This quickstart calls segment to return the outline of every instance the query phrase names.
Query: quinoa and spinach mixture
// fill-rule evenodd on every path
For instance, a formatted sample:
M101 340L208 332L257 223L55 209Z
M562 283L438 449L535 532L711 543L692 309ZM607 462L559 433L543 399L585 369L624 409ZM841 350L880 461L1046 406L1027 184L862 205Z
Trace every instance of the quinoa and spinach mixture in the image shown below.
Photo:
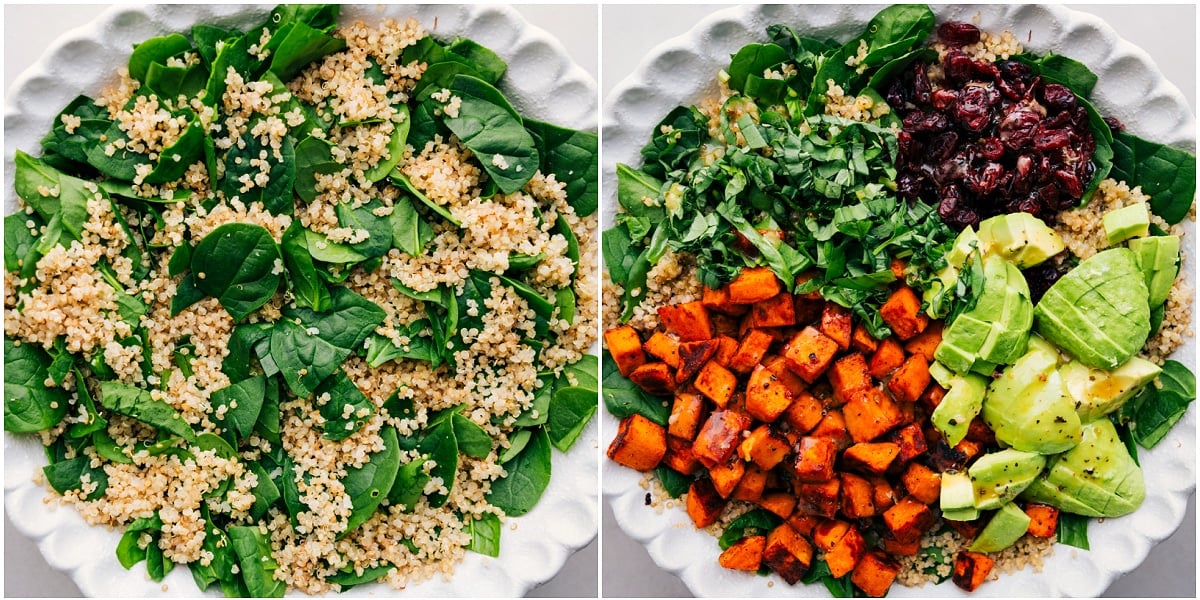
M398 588L453 570L466 551L498 556L504 519L532 510L550 481L552 449L569 451L596 410L598 361L585 353L596 340L598 276L594 260L597 136L520 116L497 87L510 74L502 57L467 38L437 39L413 19L339 25L337 5L276 7L264 23L244 30L202 24L137 44L113 85L96 97L79 96L57 115L38 152L15 152L16 213L5 218L4 429L41 438L49 463L36 477L91 524L124 529L115 555L127 569L142 561L154 581L185 563L201 590L214 585L229 596L281 596L288 588L315 594L380 580Z
M617 164L617 217L602 239L605 264L603 399L620 426L607 451L611 460L643 472L648 505L684 506L693 524L715 535L721 567L777 577L788 584L821 582L835 596L884 596L895 582L911 586L950 579L967 591L1028 565L1038 570L1055 541L1086 549L1091 519L1114 519L1138 510L1147 493L1137 453L1160 443L1195 401L1195 376L1171 355L1192 334L1193 291L1185 276L1182 220L1194 219L1195 155L1137 136L1089 102L1098 77L1085 65L1061 55L1028 52L1011 32L989 33L968 22L940 22L926 5L902 5L884 9L852 40L816 40L781 23L767 28L765 40L742 47L718 76L720 95L667 113L641 151L641 167Z

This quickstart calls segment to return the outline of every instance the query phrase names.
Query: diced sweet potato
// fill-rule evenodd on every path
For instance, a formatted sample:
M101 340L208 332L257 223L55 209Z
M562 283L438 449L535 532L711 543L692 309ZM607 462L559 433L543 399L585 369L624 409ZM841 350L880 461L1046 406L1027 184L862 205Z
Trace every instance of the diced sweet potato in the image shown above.
M730 302L736 304L751 304L768 299L778 294L782 289L781 284L773 272L767 267L746 268L728 285Z
M745 462L735 455L728 460L721 464L709 468L709 474L715 489L722 498L729 498L740 482L745 472Z
M995 562L993 558L985 554L967 551L960 551L956 556L953 571L952 579L957 586L966 591L971 592L975 590L988 579Z
M859 352L866 354L871 354L875 352L880 342L874 338L865 327L861 325L855 326L851 336L851 347Z
M928 506L911 497L905 497L893 506L883 513L884 524L895 539L903 543L918 539L933 525L935 517Z
M745 407L746 403L746 396L745 392L741 390L736 390L730 398L729 402L726 407L726 409L736 411L744 414L748 414Z
M785 441L773 433L768 425L759 426L741 442L739 449L739 455L748 462L752 462L764 470L771 470L782 461L788 452L788 447Z
M924 331L930 320L921 310L921 302L913 290L906 286L900 286L880 308L880 316L900 339L907 340Z
M813 546L791 527L786 523L775 528L767 537L763 561L765 565L778 574L790 585L797 583L808 571L812 563L813 553Z
M761 365L757 365L754 369L747 384L746 393L746 411L754 418L767 423L774 422L792 404L793 399L787 388L772 372Z
M660 331L656 331L643 345L643 350L648 354L657 358L667 364L674 369L678 369L680 364L679 357L679 341Z
M851 399L842 409L848 431L855 442L867 442L872 441L903 422L902 416L894 401L878 388L871 388Z
M726 502L717 492L710 479L702 478L692 482L690 486L686 501L686 510L697 529L707 527L717 520L725 507Z
M837 342L809 325L792 338L785 349L783 356L787 361L788 367L807 383L811 384L824 373L832 361L838 349Z
M679 366L676 376L676 382L682 384L690 379L714 357L720 344L716 339L681 343L678 348Z
M934 381L929 384L918 400L918 401L925 409L929 413L936 409L947 392L947 390Z
M809 432L810 436L832 439L839 450L847 449L853 442L847 428L842 409L827 409L816 427Z
M815 292L817 298L808 298L809 294L793 295L793 309L795 317L795 321L797 325L805 325L814 324L819 326L819 320L822 313L825 302L820 298L819 292Z
M840 479L834 478L822 483L796 483L795 490L797 503L795 509L802 514L818 516L826 518L832 518L836 515L839 505Z
M670 366L663 362L651 362L639 366L630 373L629 379L648 393L652 395L669 395L675 390L675 376Z
M866 542L862 535L856 527L851 526L843 536L825 554L824 558L832 576L838 578L852 571L862 557L866 550Z
M924 357L926 361L930 363L934 361L934 357L936 350L942 339L943 326L941 321L933 321L928 325L924 331L908 340L904 346L906 352L910 354L918 354Z
M1045 538L1051 538L1056 535L1057 525L1059 512L1057 508L1039 503L1029 503L1024 507L1024 511L1030 519L1030 524L1028 528L1028 533L1036 537Z
M981 518L977 518L969 521L964 521L944 520L944 522L955 531L967 542L972 541L979 533L985 525L985 520Z
M842 464L846 468L869 474L883 474L892 463L899 453L899 445L888 442L868 442L853 445L846 449L842 456Z
M756 571L760 568L766 543L766 536L747 536L729 546L719 557L719 564L723 567L734 570L751 571Z
M793 397L798 395L807 389L808 385L787 367L787 362L782 356L776 355L766 355L761 362L762 366L774 373L779 380L784 384Z
M870 374L877 379L883 379L901 365L905 358L903 347L892 337L888 337L880 342L877 349L871 357L868 364Z
M801 391L793 400L783 415L784 420L791 426L793 430L801 434L810 432L824 418L824 408L818 399L806 391Z
M737 340L727 335L720 335L716 338L717 344L716 352L712 358L719 364L728 368L738 349L739 344Z
M719 407L726 407L737 385L737 378L731 371L710 360L704 366L697 375L693 384L696 390L711 400Z
M793 470L798 481L809 483L823 482L832 479L834 475L834 463L837 453L837 445L832 439L823 437L804 436L799 439L796 449L796 455L793 465Z
M724 286L715 289L703 287L701 303L704 307L709 310L733 316L739 316L745 313L747 309L747 306L734 304L730 302L730 298L728 286Z
M851 575L851 582L869 597L884 597L900 571L898 565L881 553L873 551L865 554L855 567Z
M708 340L713 337L712 323L707 312L700 301L696 301L677 305L662 306L657 309L660 320L667 332L674 333L683 342Z
M851 526L847 521L835 519L825 519L818 522L814 527L811 534L815 546L822 551L826 552L830 551L839 540L850 530Z
M675 396L670 417L668 421L668 432L672 436L691 441L695 438L702 420L704 407L704 401L700 395L687 392L678 392Z
M902 476L901 480L910 496L925 504L932 504L940 498L941 481L940 474L918 462L910 462Z
M668 435L667 440L667 450L661 463L682 474L691 475L700 470L701 466L692 451L692 445L690 440L683 439Z
M842 351L849 349L852 335L852 315L850 310L833 302L826 302L822 312L820 324L820 331L835 342Z
M798 511L794 511L790 516L786 518L786 524L793 528L798 533L805 536L811 536L814 529L819 523L824 521L821 517L804 514Z
M902 543L888 536L881 536L880 541L880 547L887 553L894 556L916 556L920 550L920 540Z
M892 273L897 280L904 281L905 279L906 264L904 260L898 257L893 257L890 263L890 269Z
M919 398L931 381L928 361L921 355L915 354L908 357L904 362L893 374L887 384L889 390L897 400L908 402L914 402Z
M740 440L742 432L749 428L752 421L748 416L734 411L714 411L709 416L693 443L693 452L699 461L709 468L724 463L733 455Z
M898 499L896 492L889 481L884 476L876 476L870 478L873 488L873 501L877 511L881 513L894 505Z
M605 331L604 336L605 345L617 366L622 376L628 377L632 371L646 362L647 358L642 348L642 344L637 332L633 327L626 325Z
M968 438L965 438L955 445L954 449L962 454L968 463L976 457L982 454L984 448L982 443Z
M965 439L971 440L987 446L996 445L995 432L986 424L981 415L975 417L970 424Z
M713 329L714 336L727 336L736 339L738 335L740 317L728 315L717 312L710 312L709 316Z
M873 486L867 479L851 473L844 472L840 474L841 480L841 511L846 517L854 519L871 517L876 514L873 498Z
M728 365L731 370L744 374L758 366L769 349L773 339L770 335L758 329L751 329L737 346L737 350L731 358Z
M899 451L897 462L906 463L926 452L929 447L924 433L919 425L914 422L903 426L892 432L888 439L897 444Z
M738 485L731 496L735 499L752 502L756 502L761 498L766 485L768 475L766 471L751 463L746 465L745 471Z
M868 365L862 354L855 353L844 356L835 361L828 371L827 376L833 391L834 397L838 405L843 404L855 396L872 387L872 381L868 371Z
M945 439L939 434L935 437L924 438L929 440L928 447L928 462L939 472L964 469L968 461L966 454L956 448L949 446ZM901 459L904 454L903 449L904 445L901 441L902 450Z
M666 452L666 432L663 427L638 414L634 414L620 421L617 433L607 451L608 457L618 463L640 471L645 471L655 468L661 461Z
M757 326L766 328L773 327L789 327L796 324L796 318L792 295L784 291L773 297L756 303L750 308L754 316L754 321Z
M794 512L796 504L796 498L791 494L784 492L773 492L771 493L764 493L756 503L764 509L782 518L785 518Z

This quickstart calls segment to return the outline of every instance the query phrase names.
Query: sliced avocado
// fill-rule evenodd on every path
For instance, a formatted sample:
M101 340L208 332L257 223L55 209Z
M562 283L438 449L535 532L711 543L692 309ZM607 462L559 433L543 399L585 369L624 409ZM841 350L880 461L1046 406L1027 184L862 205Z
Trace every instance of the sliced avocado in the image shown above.
M1028 213L1021 212L995 216L981 222L978 236L986 252L995 252L1021 269L1034 266L1063 251L1065 246L1060 236L1040 219Z
M1002 318L1007 287L1009 286L1009 274L1008 263L1001 257L994 255L985 255L983 259L984 283L982 292L976 304L970 312L978 319L988 322L994 322Z
M969 372L977 357L974 352L964 350L943 338L935 352L935 359L954 372Z
M951 249L945 256L948 264L960 268L966 261L973 251L979 247L979 239L975 231L972 227L968 226L960 232L955 241L954 245Z
M968 225L958 236L953 247L946 253L945 258L947 265L936 273L936 278L923 294L923 300L927 307L927 314L934 318L943 318L947 312L946 301L950 296L957 285L960 271L969 258L974 255L977 259L981 259L981 255L977 250L980 244L974 230Z
M970 373L953 377L948 385L948 391L930 416L931 421L944 435L948 444L952 446L956 445L965 437L971 422L981 410L987 389L988 380L984 376Z
M1040 336L1031 334L1029 338L1027 352L1039 351L1043 351L1054 355L1058 355L1059 351L1055 345L1047 341Z
M1001 376L992 382L984 401L982 415L998 440L1011 447L1019 450L1049 454L1065 451L1078 443L1080 434L1080 419L1075 410L1075 404L1067 394L1062 378L1057 369L1057 354L1038 350L1028 353L1002 372Z
M1145 386L1154 380L1161 371L1160 367L1149 361L1135 356L1116 369L1111 371L1090 368L1074 360L1061 367L1060 371L1067 389L1076 404L1076 411L1084 423L1115 411Z
M954 372L941 363L936 360L930 364L929 371L933 380L943 387L948 389L952 380L955 376Z
M941 475L940 508L945 519L961 521L975 520L979 515L979 511L975 507L974 489L967 473L963 472L946 472Z
M1135 237L1142 237L1148 235L1150 220L1146 203L1135 203L1116 210L1110 211L1102 216L1102 223L1110 245L1114 245Z
M1086 363L1093 363L1114 361L1123 351L1105 336L1100 335L1072 303L1057 304L1059 298L1047 292L1035 310L1035 330ZM1051 302L1055 303L1054 310L1048 310L1039 314L1039 309L1047 300L1047 296L1051 296ZM1074 328L1067 323L1075 324Z
M1129 241L1129 249L1134 252L1138 268L1142 271L1148 291L1148 302L1151 307L1157 307L1165 301L1171 290L1179 270L1180 237L1172 235L1137 238Z
M973 487L975 509L984 510L994 509L1010 502L1035 480L1045 467L1047 460L1045 456L1034 452L1026 452L1009 448L981 456L967 471Z
M1117 517L1133 512L1141 505L1145 495L1142 471L1132 459L1110 420L1101 417L1082 426L1082 438L1077 446L1053 459L1043 474L1021 494L1023 498L1052 505L1064 511L1091 517Z
M1030 517L1020 508L1016 504L1009 503L1000 508L971 544L969 550L975 552L998 552L1012 545L1026 533L1031 522Z
M1023 275L1015 266L1010 263L1006 265L1008 272L1008 286L1005 291L1003 316L994 323L987 339L982 345L978 354L981 359L998 364L1010 364L1025 353L1029 332L1032 326L1032 316L1033 308L1027 284Z

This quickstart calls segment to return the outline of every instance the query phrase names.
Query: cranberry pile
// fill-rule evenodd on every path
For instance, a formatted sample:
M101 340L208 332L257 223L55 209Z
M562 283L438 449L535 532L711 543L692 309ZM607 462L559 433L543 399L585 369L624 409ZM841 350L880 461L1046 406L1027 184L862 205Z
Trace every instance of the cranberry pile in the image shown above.
M1027 65L1009 60L992 63L972 59L960 48L980 41L980 30L968 23L948 22L938 26L937 37L949 49L940 63L943 79L930 80L927 63L919 61L889 85L885 98L904 124L899 136L898 193L909 200L918 197L938 205L938 214L950 227L961 229L991 215L1024 211L1044 219L1077 204L1095 170L1092 159L1096 145L1089 126L1089 114L1067 86L1042 81Z

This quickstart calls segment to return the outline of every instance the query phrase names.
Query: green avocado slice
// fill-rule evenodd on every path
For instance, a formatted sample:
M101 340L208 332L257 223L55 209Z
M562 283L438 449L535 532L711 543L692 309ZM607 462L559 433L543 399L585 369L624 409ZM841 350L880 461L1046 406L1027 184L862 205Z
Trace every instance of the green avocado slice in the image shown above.
M1107 369L1117 366L1112 364L1121 353L1120 349L1107 339L1089 335L1092 328L1090 324L1078 311L1074 305L1053 295L1054 288L1050 289L1034 309L1034 327L1038 334L1062 348L1085 364L1094 365Z

